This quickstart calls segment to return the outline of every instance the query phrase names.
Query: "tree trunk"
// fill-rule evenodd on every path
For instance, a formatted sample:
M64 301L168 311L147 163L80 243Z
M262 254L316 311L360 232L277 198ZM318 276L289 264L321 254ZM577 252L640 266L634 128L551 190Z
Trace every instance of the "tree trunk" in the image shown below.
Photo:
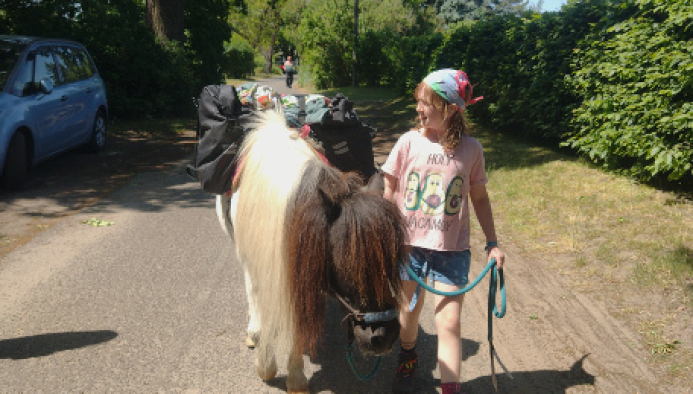
M174 40L182 43L185 39L184 30L184 20L185 0L146 0L146 20L148 24L154 32L157 37L163 42Z
M265 60L264 69L263 67L263 72L268 74L271 73L272 69L274 53L274 49L278 33L278 30L275 29L272 34L267 50L261 49L261 51Z
M358 84L357 68L358 66L357 48L359 43L359 33L358 29L359 21L359 0L355 0L354 5L354 41L352 51L352 59L353 63L352 70L352 86L356 87Z

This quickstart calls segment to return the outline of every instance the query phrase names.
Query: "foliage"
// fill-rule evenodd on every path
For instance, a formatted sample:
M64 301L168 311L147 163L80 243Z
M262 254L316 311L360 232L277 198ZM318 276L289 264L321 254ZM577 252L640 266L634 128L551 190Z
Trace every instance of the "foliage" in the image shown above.
M451 67L465 69L476 87L475 94L485 97L469 110L478 124L523 136L555 143L569 130L572 111L579 103L580 97L565 81L565 76L571 74L571 59L573 51L590 32L601 29L623 18L628 9L621 7L619 1L600 0L564 6L564 12L539 14L531 11L518 16L509 14L496 16L485 20L459 26L448 35L444 43L436 52L435 68Z
M264 72L271 72L272 61L279 32L284 24L284 8L293 6L291 1L283 0L233 0L232 6L229 10L227 18L229 25L234 33L244 38L253 47L261 53L265 59L265 63Z
M359 39L357 45L357 59L356 70L359 81L369 86L408 86L409 77L415 75L407 71L410 67L410 60L423 58L427 63L430 50L424 55L412 51L423 47L430 48L426 45L409 45L413 42L426 42L435 25L431 20L432 15L420 6L420 0L360 0L359 5ZM351 84L353 80L354 20L353 0L314 0L306 2L298 28L293 36L303 60L310 68L315 87L324 88ZM421 63L417 63L418 69L422 69Z
M222 83L224 74L229 72L230 54L226 52L225 43L231 36L231 30L227 22L226 17L230 7L229 0L197 0L193 2L189 1L186 4L185 16L186 34L185 46L189 64L196 79L195 92L199 92L205 85Z
M228 5L227 0L200 0L190 5L186 13L187 39L185 43L158 43L152 31L145 23L143 0L123 0L115 2L106 2L99 0L46 0L39 2L28 0L0 0L1 7L4 11L0 16L0 33L69 38L83 43L89 50L106 84L111 117L167 116L191 114L194 109L191 98L206 84L218 83L222 80L221 67L224 60L223 42L228 38L224 16ZM222 15L221 20L213 15Z
M519 14L526 10L529 1L523 0L426 0L425 4L433 7L440 18L447 24L454 24L455 22L468 21L483 20L493 16L507 14Z
M604 33L597 32L589 39L585 49L579 52L576 61L577 72L571 81L585 99L575 113L575 132L571 133L568 145L608 168L621 169L638 178L646 180L664 173L672 181L693 174L693 66L693 17L691 0L638 0L639 12L634 17L613 26Z
M244 40L243 40L235 36L225 45L224 54L225 52L225 62L223 68L226 74L227 78L235 78L242 79L254 74L255 65L253 48Z
M434 51L442 44L444 37L442 33L438 32L431 32L427 34L399 36L397 42L398 46L390 49L390 57L394 59L392 72L393 78L390 84L392 86L402 93L412 94L417 84L432 70L433 56Z
M302 60L310 66L314 85L319 89L343 85L350 85L352 81L352 69L353 61L352 56L353 34L353 8L350 0L322 0L307 2L301 22L297 30L301 39L298 52L302 54Z

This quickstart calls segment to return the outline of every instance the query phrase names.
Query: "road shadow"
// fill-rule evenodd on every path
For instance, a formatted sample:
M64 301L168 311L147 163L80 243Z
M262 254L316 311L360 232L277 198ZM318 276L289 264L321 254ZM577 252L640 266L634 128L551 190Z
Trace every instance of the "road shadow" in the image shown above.
M588 353L575 362L568 370L510 371L512 377L502 373L497 374L498 392L502 393L533 394L538 392L550 394L565 394L570 387L585 385L594 386L595 382L595 377L584 370L583 365L584 360L588 357ZM471 393L478 394L482 394L494 392L491 376L484 376L465 383L467 390Z
M76 349L99 344L112 340L118 336L116 332L109 330L69 332L42 334L11 339L0 340L0 359L11 359L18 360L49 356L57 352Z
M351 394L386 393L390 391L396 365L398 342L394 346L395 351L383 356L379 369L372 380L362 381L354 374L346 358L346 331L341 326L342 313L337 304L330 299L322 342L318 354L310 361L320 367L309 379L310 392L320 393ZM496 370L499 393L528 394L544 393L565 394L569 388L582 385L595 385L595 377L584 370L583 363L588 354L578 359L568 370L509 371L510 376L503 372L503 368L496 361ZM437 337L420 330L418 339L419 367L417 371L416 394L437 394L441 383L436 373L437 363ZM463 383L463 387L471 393L478 394L494 393L489 367L489 374ZM365 375L370 372L376 362L376 357L365 357L355 350L354 355L354 366L360 374ZM481 342L462 338L462 362L480 353ZM268 385L286 391L286 375L281 375L267 382Z

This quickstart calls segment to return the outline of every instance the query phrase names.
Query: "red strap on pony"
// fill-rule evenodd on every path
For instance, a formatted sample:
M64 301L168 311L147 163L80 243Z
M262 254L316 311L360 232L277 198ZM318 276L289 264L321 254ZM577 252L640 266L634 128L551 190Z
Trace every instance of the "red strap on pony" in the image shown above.
M309 124L304 124L301 128L300 133L300 137L305 140L308 137L311 130ZM322 161L331 166L330 162L329 162L325 156L308 144L315 153Z

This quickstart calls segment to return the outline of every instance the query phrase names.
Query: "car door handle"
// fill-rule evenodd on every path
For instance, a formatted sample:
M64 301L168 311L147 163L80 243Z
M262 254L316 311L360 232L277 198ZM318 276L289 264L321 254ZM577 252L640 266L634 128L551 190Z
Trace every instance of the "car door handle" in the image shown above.
M61 96L60 100L62 101L66 101L68 98L68 96L64 95L62 96Z
M93 92L92 91L92 88L87 88L86 92L89 93Z

